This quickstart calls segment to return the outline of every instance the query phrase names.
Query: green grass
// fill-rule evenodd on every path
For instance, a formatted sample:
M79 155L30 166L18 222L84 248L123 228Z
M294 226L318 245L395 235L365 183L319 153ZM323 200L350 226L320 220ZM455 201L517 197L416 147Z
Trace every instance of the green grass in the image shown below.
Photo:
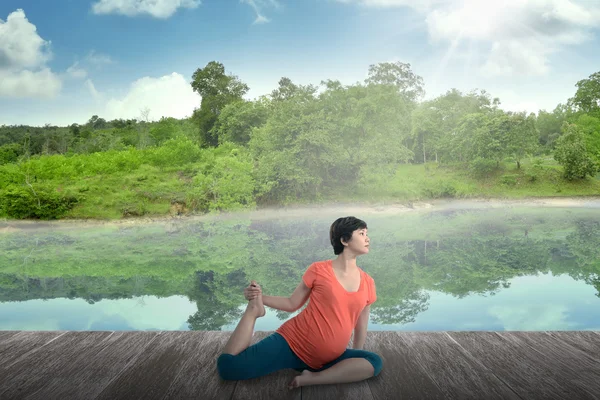
M357 194L348 193L354 200L367 199L371 201L420 201L445 198L457 198L461 199L478 198L519 199L541 197L566 197L600 195L600 180L593 178L576 181L567 181L562 176L562 167L551 159L544 159L541 166L534 166L530 160L523 161L519 170L515 163L503 162L497 170L482 178L475 178L464 166L429 163L425 165L401 165L393 176L385 177L374 174L365 178Z
M318 201L339 203L350 201L379 203L425 201L435 199L471 199L475 198L520 199L542 197L566 197L600 195L600 180L593 178L577 181L568 181L562 178L562 168L552 158L545 158L541 164L535 165L529 160L523 161L519 170L515 163L503 162L499 169L482 178L476 178L462 165L449 165L432 163L415 165L400 165L393 174L374 169L362 176L357 190L351 188L345 193L323 194ZM82 177L76 180L57 179L44 182L60 191L75 193L81 196L81 201L62 218L71 219L116 219L145 216L149 217L164 216L178 212L173 204L185 204L194 191L190 176L203 168L200 164L189 164L184 167L159 168L145 164L132 171ZM308 200L298 200L295 205L310 204Z

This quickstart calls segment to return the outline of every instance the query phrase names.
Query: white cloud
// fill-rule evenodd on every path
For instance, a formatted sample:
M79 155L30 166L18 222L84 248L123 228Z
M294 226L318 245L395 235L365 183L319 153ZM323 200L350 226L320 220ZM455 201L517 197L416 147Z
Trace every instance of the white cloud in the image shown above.
M164 117L184 118L191 115L194 109L200 105L200 97L192 89L190 85L182 75L177 73L173 73L159 78L146 77L139 79L132 84L127 94L120 98L112 98L106 102L105 113L98 113L108 120L119 118L139 118L142 110L147 107L150 111L149 120L157 120ZM92 89L97 93L92 86L87 86L93 94Z
M569 321L569 310L564 304L530 305L523 304L517 307L501 306L501 305L490 307L489 314L498 319L502 324L506 331L522 331L567 330L578 329L573 326L574 322Z
M513 39L493 42L491 50L486 62L481 67L481 71L483 75L488 77L493 76L536 75L546 75L550 69L547 56L552 52L550 48L544 46L544 44L535 40L527 39L518 40Z
M114 63L110 56L103 54L99 54L92 50L84 57L82 61L75 61L66 71L66 76L70 78L77 79L85 79L88 75L88 71L91 69L98 69L105 65ZM89 85L86 81L86 86L89 87Z
M100 100L101 99L101 95L100 94L95 87L95 86L91 80L92 79L88 79L85 81L85 85L88 90L93 98L96 100Z
M482 67L482 73L487 76L502 75L546 75L549 71L548 59L550 55L559 51L566 46L579 44L590 39L590 30L600 24L600 4L579 0L510 0L491 2L479 0L430 0L422 2L414 2L406 0L336 0L342 3L353 3L374 7L410 7L423 14L429 36L434 43L453 43L457 41L466 41L487 44L489 51L487 58Z
M240 0L241 3L245 3L252 7L256 15L256 20L255 18L254 24L263 24L271 21L261 12L265 8L272 7L277 8L281 6L277 0Z
M92 5L92 9L95 14L119 14L127 16L134 16L143 14L147 14L157 18L169 18L180 8L185 8L192 9L196 8L201 4L201 0L100 0Z
M60 78L53 73L45 64L52 56L50 49L50 42L43 39L38 35L36 26L29 22L23 10L19 9L8 15L6 22L0 19L0 96L13 97L39 97L43 98L52 97L59 93L62 86Z
M110 56L103 54L99 54L94 51L96 50L92 50L88 54L85 59L87 63L97 66L99 66L107 64L111 64L114 62L113 61Z
M66 70L67 74L71 77L77 79L82 79L86 77L87 75L87 71L79 66L79 62L76 62Z
M33 72L29 70L24 70L17 72L12 72L0 71L0 96L20 98L28 97L49 98L55 97L60 91L62 86L61 81L50 69L46 68L41 70Z

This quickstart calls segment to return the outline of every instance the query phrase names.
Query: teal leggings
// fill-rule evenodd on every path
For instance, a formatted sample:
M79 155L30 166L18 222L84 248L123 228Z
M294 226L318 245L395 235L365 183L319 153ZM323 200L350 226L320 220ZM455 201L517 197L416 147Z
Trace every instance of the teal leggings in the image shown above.
M279 370L289 368L299 371L307 369L313 372L324 370L345 359L352 358L364 358L372 364L374 369L374 376L378 375L382 368L382 361L379 355L372 352L362 350L348 349L339 357L317 370L311 368L307 365L292 351L287 342L279 333L273 333L259 342L249 347L237 355L222 353L217 360L217 367L220 377L225 380L242 380L251 379L266 375Z

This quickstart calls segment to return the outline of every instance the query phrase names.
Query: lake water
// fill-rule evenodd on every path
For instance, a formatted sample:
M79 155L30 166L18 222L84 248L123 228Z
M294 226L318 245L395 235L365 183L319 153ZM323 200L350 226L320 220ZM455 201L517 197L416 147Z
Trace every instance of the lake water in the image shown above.
M288 295L293 291L310 262L334 258L328 239L329 225L339 216L354 215L368 222L372 246L369 254L359 258L359 265L375 279L379 299L372 307L369 329L430 331L455 330L600 330L600 200L588 200L569 203L517 202L450 202L412 209L396 208L348 207L266 211L244 215L110 223L46 222L38 223L11 221L0 222L0 330L233 330L245 306L242 290L252 278L260 282L266 295ZM267 308L267 316L257 321L256 330L274 330L293 315Z

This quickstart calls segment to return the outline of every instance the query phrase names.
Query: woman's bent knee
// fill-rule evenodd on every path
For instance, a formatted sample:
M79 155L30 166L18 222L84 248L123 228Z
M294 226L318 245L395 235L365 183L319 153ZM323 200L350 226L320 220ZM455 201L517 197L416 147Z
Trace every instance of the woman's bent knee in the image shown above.
M367 358L367 359L372 365L374 369L374 373L373 376L377 376L381 371L383 366L383 362L381 357L375 353L371 353Z
M235 356L229 354L223 353L218 357L217 362L217 370L219 375L221 379L226 380L239 380L237 376L236 370L237 370L235 363Z

